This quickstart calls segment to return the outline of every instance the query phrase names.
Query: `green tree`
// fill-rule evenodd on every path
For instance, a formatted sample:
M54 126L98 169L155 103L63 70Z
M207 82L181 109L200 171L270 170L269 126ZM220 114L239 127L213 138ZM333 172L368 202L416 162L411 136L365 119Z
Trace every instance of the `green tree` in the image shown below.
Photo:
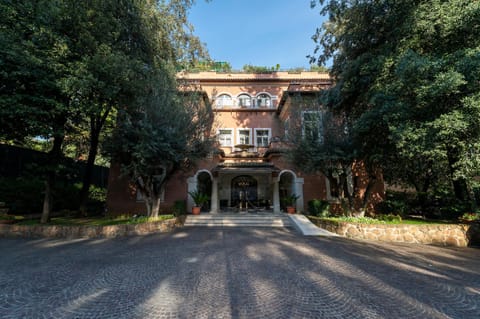
M275 64L277 65L271 67L263 66L258 66L247 64L243 66L243 70L244 72L253 73L269 73L277 71L280 69L280 65L279 64Z
M324 101L329 107L346 112L353 121L353 136L360 158L382 164L385 177L392 182L398 182L413 186L422 193L433 187L437 188L445 181L449 184L457 199L464 201L469 199L470 182L479 171L479 138L478 119L480 119L479 104L480 30L475 27L480 21L480 3L476 1L458 0L405 1L383 0L379 1L359 0L320 0L323 14L328 15L329 19L317 32L314 38L317 42L318 63L333 58L332 73L336 85L325 94Z
M322 65L315 64L311 64L309 70L309 71L316 72L326 72L328 73L329 71L330 70L326 67Z
M190 67L188 66L183 69L188 72L209 71L224 72L228 72L232 71L232 68L230 63L221 61L203 60L204 61L199 61L192 66L194 67Z
M75 27L69 35L74 51L79 58L73 63L75 72L70 79L69 88L74 100L82 105L83 118L89 128L89 149L86 170L80 195L80 211L85 212L92 172L100 141L102 131L108 120L113 120L112 114L121 106L130 104L142 90L149 73L163 63L181 64L186 63L185 59L196 59L198 54L203 54L203 48L197 38L192 35L190 26L186 18L186 13L192 2L188 0L173 0L161 2L151 0L133 1L96 0L85 2L71 2L72 10L75 10Z
M318 94L309 94L303 93L292 97L292 109L289 120L289 141L290 146L288 154L291 161L304 172L312 173L321 172L329 181L331 195L339 200L346 215L364 216L373 188L379 174L375 167L368 167L359 161L355 146L351 134L351 125L344 113L331 113L327 108L320 104ZM358 186L358 180L354 175L360 171L366 171L368 179L364 190Z
M39 1L28 0L23 2L9 1L1 2L0 49L1 58L0 93L0 130L3 140L14 140L21 143L27 138L37 136L52 140L52 146L49 152L49 164L44 167L45 173L45 196L42 215L42 222L46 222L52 207L52 191L56 176L62 160L62 144L66 133L70 131L69 120L74 119L79 112L75 104L71 102L64 89L64 84L70 71L68 65L70 54L65 33L68 26L64 13L63 1Z
M197 38L192 35L186 13L193 1L187 0L157 1L153 0L91 1L56 0L52 1L28 0L24 1L3 1L0 5L0 65L2 69L0 76L0 135L2 140L22 144L38 136L51 141L50 162L47 171L45 198L42 221L46 223L51 207L51 190L63 155L62 148L65 138L81 133L75 129L88 127L88 151L87 168L81 193L83 208L88 195L92 167L96 157L101 133L107 121L112 121L116 110L136 100L138 95L144 94L143 88L160 65L176 65L187 59L193 59L204 52Z
M174 72L163 69L152 79L151 84L144 97L140 99L131 107L121 111L118 121L118 125L112 138L109 142L107 150L114 160L121 164L122 173L130 178L142 195L146 206L148 216L158 216L160 205L160 194L165 184L172 175L180 169L189 168L199 159L205 157L211 151L212 141L208 138L213 118L213 113L203 94L196 90L176 82Z
M155 63L153 55L158 51L154 44L156 40L152 28L159 28L152 23L155 2L149 1L101 1L97 0L85 2L69 2L69 11L77 13L72 17L73 27L67 35L70 42L71 49L75 57L71 63L73 72L68 80L66 89L82 111L77 128L86 127L88 147L87 163L80 194L80 211L85 214L93 170L93 166L97 155L102 131L108 121L115 119L111 116L119 105L130 103L140 89L146 73L143 69L145 65L151 65ZM77 135L83 131L79 130Z

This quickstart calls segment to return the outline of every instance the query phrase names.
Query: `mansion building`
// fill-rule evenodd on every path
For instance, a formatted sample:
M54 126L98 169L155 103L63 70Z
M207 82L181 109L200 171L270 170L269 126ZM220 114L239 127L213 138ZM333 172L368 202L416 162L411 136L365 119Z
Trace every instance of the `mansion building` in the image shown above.
M216 136L218 150L198 164L194 170L177 172L175 176L169 179L162 191L162 202L161 211L170 211L176 201L185 201L189 213L194 202L188 193L197 190L207 194L210 200L202 209L214 213L248 211L252 210L280 212L285 210L282 198L292 194L296 195L296 210L301 212L306 210L308 201L316 198L336 202L336 192L327 178L320 173L305 174L287 159L285 151L288 147L288 138L292 111L299 107L298 103L304 98L318 104L318 93L331 86L332 82L328 74L321 72L275 72L258 74L254 73L230 73L204 72L192 73L182 72L176 76L206 93L214 115L214 121L211 134ZM145 206L135 187L126 180L121 178L118 165L113 164L110 170L109 185L107 200L108 212L115 214L145 212ZM310 121L318 119L319 112L317 107L314 111L303 111L301 117L302 125L312 128ZM365 187L364 174L361 168L352 170L358 187ZM383 182L380 178L373 192L379 197L383 197Z

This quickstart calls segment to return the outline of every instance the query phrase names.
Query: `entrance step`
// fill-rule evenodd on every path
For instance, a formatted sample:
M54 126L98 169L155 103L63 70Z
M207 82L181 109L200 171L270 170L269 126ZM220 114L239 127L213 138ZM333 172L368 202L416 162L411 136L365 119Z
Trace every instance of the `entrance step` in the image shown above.
M283 214L210 214L188 215L184 225L185 226L221 227L291 227L292 225L290 220L287 215Z

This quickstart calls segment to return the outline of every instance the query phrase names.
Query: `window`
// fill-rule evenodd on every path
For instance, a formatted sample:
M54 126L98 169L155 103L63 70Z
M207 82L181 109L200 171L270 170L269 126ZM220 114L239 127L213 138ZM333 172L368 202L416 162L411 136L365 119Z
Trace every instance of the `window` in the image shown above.
M227 94L221 94L216 98L215 103L216 108L231 107L233 106L233 101L232 97Z
M259 147L267 147L269 146L270 136L270 129L255 129L255 138L256 146Z
M242 94L238 96L238 106L243 108L247 108L251 106L251 97L247 94Z
M250 129L238 129L238 144L249 144L251 143L250 134Z
M319 111L306 111L302 113L302 129L303 137L310 140L314 141L318 141L319 143L323 143L323 113Z
M260 94L259 94L256 99L256 107L263 108L270 108L271 106L271 97L268 95L264 93Z
M233 145L233 130L231 129L220 129L218 132L218 140L221 146L224 147L229 147Z

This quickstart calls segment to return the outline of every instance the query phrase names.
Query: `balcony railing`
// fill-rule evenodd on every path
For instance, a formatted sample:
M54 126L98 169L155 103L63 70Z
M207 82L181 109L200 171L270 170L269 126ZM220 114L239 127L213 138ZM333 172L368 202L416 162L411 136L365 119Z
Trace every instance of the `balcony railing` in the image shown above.
M215 105L212 107L216 110L247 110L245 109L252 110L264 110L266 109L271 110L276 108L277 107L273 105L267 106L248 106L230 105Z

